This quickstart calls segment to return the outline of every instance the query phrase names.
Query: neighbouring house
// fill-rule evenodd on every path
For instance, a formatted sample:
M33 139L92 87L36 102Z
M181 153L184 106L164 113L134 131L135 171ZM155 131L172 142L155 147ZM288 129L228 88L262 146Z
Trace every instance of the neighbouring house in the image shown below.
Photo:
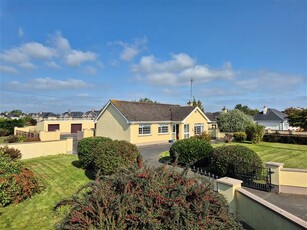
M134 102L115 100L110 100L101 111L95 120L96 126L96 136L101 136L108 137L112 139L125 140L135 144L165 143L171 140L178 140L201 134L205 131L208 131L208 122L211 122L208 118L198 107L174 105L170 104Z
M76 111L72 111L68 110L70 111L63 113L60 117L60 118L65 119L82 119L83 113L84 112Z
M258 124L264 126L267 131L268 129L275 130L288 130L292 128L291 126L290 128L287 118L287 114L284 113L272 108L267 108L265 105L263 108L263 111L253 116L253 120Z
M98 115L100 111L97 111L93 109L93 110L85 112L82 116L82 118L86 119L90 119L94 120Z

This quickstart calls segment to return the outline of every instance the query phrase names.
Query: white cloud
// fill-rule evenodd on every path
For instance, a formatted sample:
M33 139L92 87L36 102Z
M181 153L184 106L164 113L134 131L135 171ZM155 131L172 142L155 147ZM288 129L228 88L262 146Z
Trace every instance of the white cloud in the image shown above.
M95 68L91 66L86 66L83 70L84 73L86 74L95 75L97 72L96 68Z
M85 52L77 50L72 50L70 53L65 56L65 61L68 65L73 66L80 66L80 64L84 62L95 61L97 57L98 56L94 53L90 52Z
M18 70L12 67L8 66L0 65L0 72L12 74L17 74L19 73Z
M60 68L60 64L59 66L56 62L52 61L47 61L46 64L48 67L56 69Z
M170 60L163 62L158 62L154 56L153 55L149 56L145 56L141 58L139 64L134 64L131 69L133 72L140 73L161 72L178 72L190 67L192 67L196 64L196 60L184 53L178 53L180 54L175 54L171 55L171 60Z
M20 26L18 29L18 35L20 38L24 36L24 32L22 28Z
M150 84L174 84L176 85L181 84L185 84L189 82L191 78L199 82L205 82L220 79L232 80L235 76L235 72L232 68L231 63L225 63L222 67L218 68L214 68L204 65L197 64L197 61L189 55L184 53L179 53L177 54L172 54L171 59L163 62L157 60L153 55L149 56L145 56L141 58L139 63L131 66L131 71L135 73L138 79L143 80Z
M25 82L13 81L9 83L9 86L13 88L23 89L27 89L50 90L71 89L76 89L87 88L91 86L83 80L74 79L60 80L49 78L35 78L37 79L32 79L27 82Z
M70 66L75 67L79 66L85 62L97 62L97 65L99 65L98 60L98 55L94 52L72 49L70 45L68 40L59 33L52 36L51 42L49 41L49 46L44 45L41 43L35 42L31 42L20 45L20 46L5 50L0 53L0 60L9 63L25 68L33 68L36 66L32 63L35 61L35 64L44 64L49 67L53 68L57 68L60 66L56 63L63 62ZM44 61L42 63L38 61ZM21 30L18 32L22 32Z
M147 40L146 36L142 39L135 39L133 43L128 43L121 41L110 42L107 44L112 45L119 45L123 47L123 49L120 54L120 59L124 61L130 61L135 57L142 51L146 48Z

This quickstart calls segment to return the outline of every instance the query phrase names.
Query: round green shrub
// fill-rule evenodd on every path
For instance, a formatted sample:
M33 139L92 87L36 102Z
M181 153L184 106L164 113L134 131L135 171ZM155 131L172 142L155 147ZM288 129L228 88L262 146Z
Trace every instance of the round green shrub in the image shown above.
M211 155L212 173L219 176L225 176L234 177L235 173L244 173L253 174L257 175L260 171L262 167L262 162L260 158L256 153L256 152L244 146L236 145L227 145L215 148Z
M245 131L247 135L247 140L252 141L254 143L258 143L262 141L264 136L265 132L264 126L263 126L256 124L252 124L247 126Z
M170 157L174 160L178 160L178 162L183 164L190 165L191 165L202 159L208 158L210 154L210 153L213 149L209 142L203 140L192 138L189 139L185 139L177 141L171 146L170 151Z
M110 138L102 137L90 137L80 140L78 143L77 151L79 160L83 168L89 168L92 166L93 160L93 151L99 143L104 143L112 141Z
M243 229L241 225L232 215L228 213L228 208L224 197L220 194L214 191L208 181L203 178L195 178L187 177L185 173L180 173L175 169L169 169L165 167L155 168L150 168L146 167L141 169L135 168L125 169L111 176L101 178L85 186L86 194L82 190L71 199L64 200L57 204L55 210L64 205L70 205L72 209L64 219L57 225L57 229L168 229Z
M241 142L246 140L247 136L245 132L235 132L233 136L236 141Z
M134 145L126 141L121 141L116 140L112 141L108 141L103 143L99 143L93 151L94 160L93 161L93 167L97 173L98 172L104 175L109 175L114 173L118 171L122 167L129 167L133 163L135 163L137 159L140 155L138 148Z

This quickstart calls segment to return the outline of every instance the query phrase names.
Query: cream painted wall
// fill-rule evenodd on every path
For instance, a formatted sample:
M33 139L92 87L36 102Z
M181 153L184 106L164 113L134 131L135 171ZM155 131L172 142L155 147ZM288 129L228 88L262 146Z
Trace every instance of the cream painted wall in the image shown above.
M197 110L196 110L190 114L184 121L184 122L185 123L181 125L180 126L180 130L179 134L180 138L178 139L182 139L184 138L184 124L185 124L189 124L189 133L190 137L193 136L194 136L194 125L197 123L203 123L204 127L204 131L207 132L208 132L208 123L205 117Z
M307 188L307 170L301 169L294 169L284 168L280 170L280 184L286 186L291 186L302 187Z
M73 150L73 140L72 138L68 138L65 140L54 141L42 142L33 142L21 143L17 143L5 144L10 148L15 148L20 150L22 155L22 159L26 159L49 155L66 154L71 154ZM0 145L0 147L4 146L6 145Z
M44 131L40 131L39 133L39 137L41 141L47 141L60 140L60 131L58 130L49 132Z
M139 144L152 143L156 142L163 143L163 142L168 143L168 141L172 139L172 126L171 124L167 124L168 126L168 133L166 134L159 134L158 132L158 128L161 123L153 123L155 124L150 124L151 126L151 134L149 135L139 135L138 130L139 132L139 125L141 124L135 124L131 125L131 138L130 142L134 144Z
M85 129L92 129L96 126L95 125L93 120L46 120L42 121L39 121L37 125L39 130L42 131L48 131L48 125L51 124L59 124L60 126L60 130L61 134L64 134L71 133L71 124L82 124L82 130Z
M99 136L108 137L112 139L125 140L130 142L130 126L122 116L116 110L112 104L110 104L103 114L98 120L96 124L96 136Z

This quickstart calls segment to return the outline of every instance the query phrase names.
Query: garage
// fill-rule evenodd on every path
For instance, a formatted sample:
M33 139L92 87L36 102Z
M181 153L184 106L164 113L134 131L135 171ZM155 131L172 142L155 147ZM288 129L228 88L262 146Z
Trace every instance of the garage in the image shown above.
M82 131L82 124L71 124L71 133L77 133L78 131Z
M48 131L55 131L60 129L60 125L58 124L48 124Z

